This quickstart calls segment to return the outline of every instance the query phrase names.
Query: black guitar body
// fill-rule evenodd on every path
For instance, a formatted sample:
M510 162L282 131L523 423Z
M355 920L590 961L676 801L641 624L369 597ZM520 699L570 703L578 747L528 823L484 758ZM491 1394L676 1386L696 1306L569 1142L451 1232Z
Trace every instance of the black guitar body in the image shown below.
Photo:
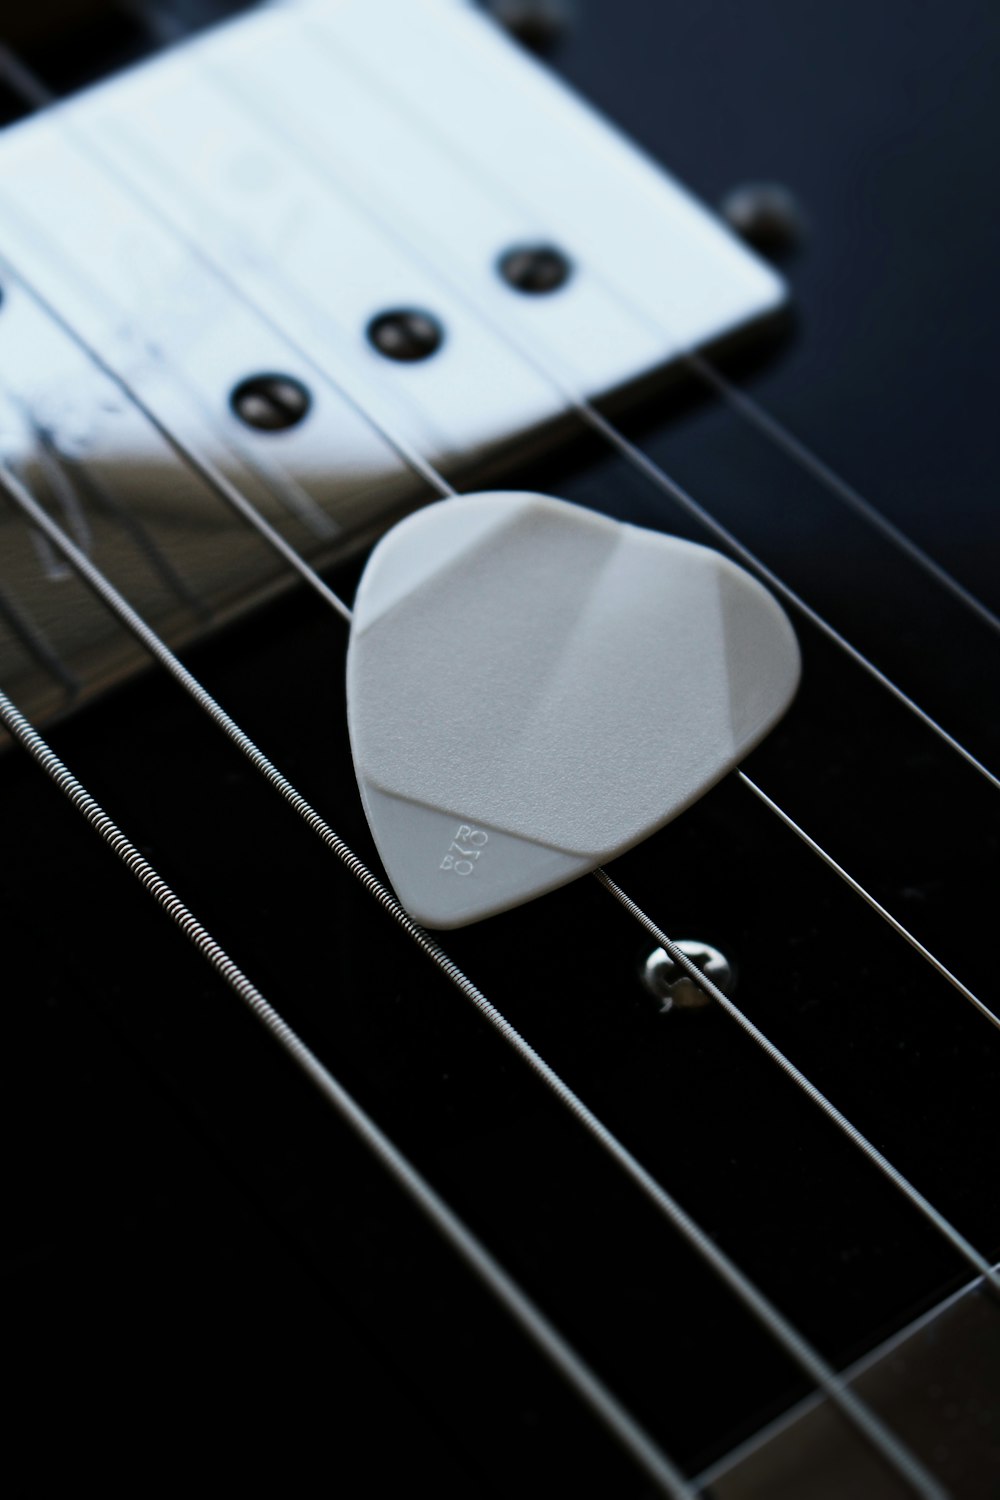
M91 1479L107 1493L268 1483L284 1494L495 1496L649 1494L642 1474L23 753L0 760L5 1135L7 1444L46 1489ZM552 64L710 204L746 180L783 182L799 201L806 232L786 261L795 323L768 356L727 371L989 606L1000 611L995 250L998 13L986 3L817 7L780 0L684 7L590 0ZM807 1394L809 1384L490 1029L171 682L153 672L48 731L59 753L211 931L688 1474L695 1476ZM639 978L652 944L593 881L585 880L512 913L446 936L445 947L488 996L835 1366L842 1368L970 1281L969 1268L715 1006L664 1011ZM613 869L623 886L671 935L715 944L732 962L739 1004L990 1260L1000 1258L1000 1034L732 777ZM746 766L752 777L983 999L997 1003L997 791L807 622L796 617L804 664L799 700ZM1000 767L1000 637L693 379L629 417L629 433L760 556L989 767ZM186 656L194 671L368 863L378 866L352 774L344 708L345 627L312 597L297 591ZM525 466L512 481L701 541L711 539L617 458L582 433L555 458ZM936 1461L958 1495L997 1494L1000 1478L947 1450ZM870 1495L896 1492L874 1459ZM333 579L349 597L361 560ZM954 1398L997 1403L996 1388Z

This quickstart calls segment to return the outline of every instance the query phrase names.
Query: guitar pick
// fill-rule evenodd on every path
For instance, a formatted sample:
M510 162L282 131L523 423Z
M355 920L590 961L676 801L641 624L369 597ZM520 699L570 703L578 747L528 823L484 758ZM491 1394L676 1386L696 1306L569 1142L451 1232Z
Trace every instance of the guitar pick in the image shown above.
M496 492L461 496L433 504L402 521L374 548L358 590L347 661L348 719L356 772L373 836L399 900L417 921L434 928L456 927L511 908L613 859L679 814L738 763L778 720L795 694L800 666L796 637L783 611L756 579L711 549L619 522L541 494Z

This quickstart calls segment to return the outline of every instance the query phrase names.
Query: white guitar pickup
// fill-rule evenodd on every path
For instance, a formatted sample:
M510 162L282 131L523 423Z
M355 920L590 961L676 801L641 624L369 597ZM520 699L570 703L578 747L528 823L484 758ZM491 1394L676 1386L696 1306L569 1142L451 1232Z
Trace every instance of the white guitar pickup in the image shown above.
M175 641L255 601L279 576L262 546L219 541L246 531L146 423L124 414L86 355L95 350L189 449L216 464L316 564L360 543L429 493L406 462L414 454L454 480L558 440L559 421L575 397L602 398L666 368L679 352L713 343L771 315L784 301L783 282L669 177L461 0L287 0L236 20L12 128L0 138L1 393L3 455L35 484L72 492L97 559ZM104 632L76 618L68 640L50 592L61 585L29 550L1 545L0 590L23 627L0 650L0 679L44 673L43 653L24 656L33 620L44 620L47 652L67 661L82 690L127 668L99 658ZM286 375L307 396L297 419L255 427L233 410L232 394L248 377ZM372 338L377 319L393 312L418 313L435 333L425 357L397 360ZM550 290L527 290L501 273L512 252L542 249L564 267ZM134 524L111 525L108 507L88 527L89 471ZM163 563L149 587L150 557Z

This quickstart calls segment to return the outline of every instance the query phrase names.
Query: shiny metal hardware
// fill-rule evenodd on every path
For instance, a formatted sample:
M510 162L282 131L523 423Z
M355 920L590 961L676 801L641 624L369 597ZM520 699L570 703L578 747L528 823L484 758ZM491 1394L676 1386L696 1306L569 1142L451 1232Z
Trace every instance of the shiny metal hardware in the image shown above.
M661 1014L674 1009L696 1009L712 1004L711 997L696 985L692 979L660 946L648 955L642 970L642 982L661 1003ZM719 989L728 995L733 983L733 973L730 963L718 949L706 943L694 940L677 940L675 945Z
M188 451L220 472L315 567L364 546L404 510L433 498L431 469L467 486L481 470L558 443L568 406L644 383L682 354L756 323L784 303L784 283L689 195L463 0L294 0L256 9L7 129L0 137L0 329L0 453L36 494L51 493L108 573L174 646L247 609L293 578L178 456ZM57 713L138 669L142 654L108 630L100 610L41 553L18 515L0 506L0 607L18 629L0 632L0 677L35 719ZM552 296L514 295L497 266L510 247L560 246L574 272ZM432 358L394 357L367 333L385 309L430 309L444 335ZM141 399L160 432L87 357L90 350ZM244 387L254 373L281 372L285 395ZM562 268L534 263L532 291L542 273Z

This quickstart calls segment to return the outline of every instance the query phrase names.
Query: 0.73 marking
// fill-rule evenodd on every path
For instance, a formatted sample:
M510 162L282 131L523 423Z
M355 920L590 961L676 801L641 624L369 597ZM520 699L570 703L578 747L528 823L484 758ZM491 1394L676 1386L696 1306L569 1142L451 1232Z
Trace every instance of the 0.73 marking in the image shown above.
M488 842L488 834L483 830L474 828L466 824L461 824L458 829L449 849L438 868L444 871L449 871L460 876L469 876L473 874L484 848Z

